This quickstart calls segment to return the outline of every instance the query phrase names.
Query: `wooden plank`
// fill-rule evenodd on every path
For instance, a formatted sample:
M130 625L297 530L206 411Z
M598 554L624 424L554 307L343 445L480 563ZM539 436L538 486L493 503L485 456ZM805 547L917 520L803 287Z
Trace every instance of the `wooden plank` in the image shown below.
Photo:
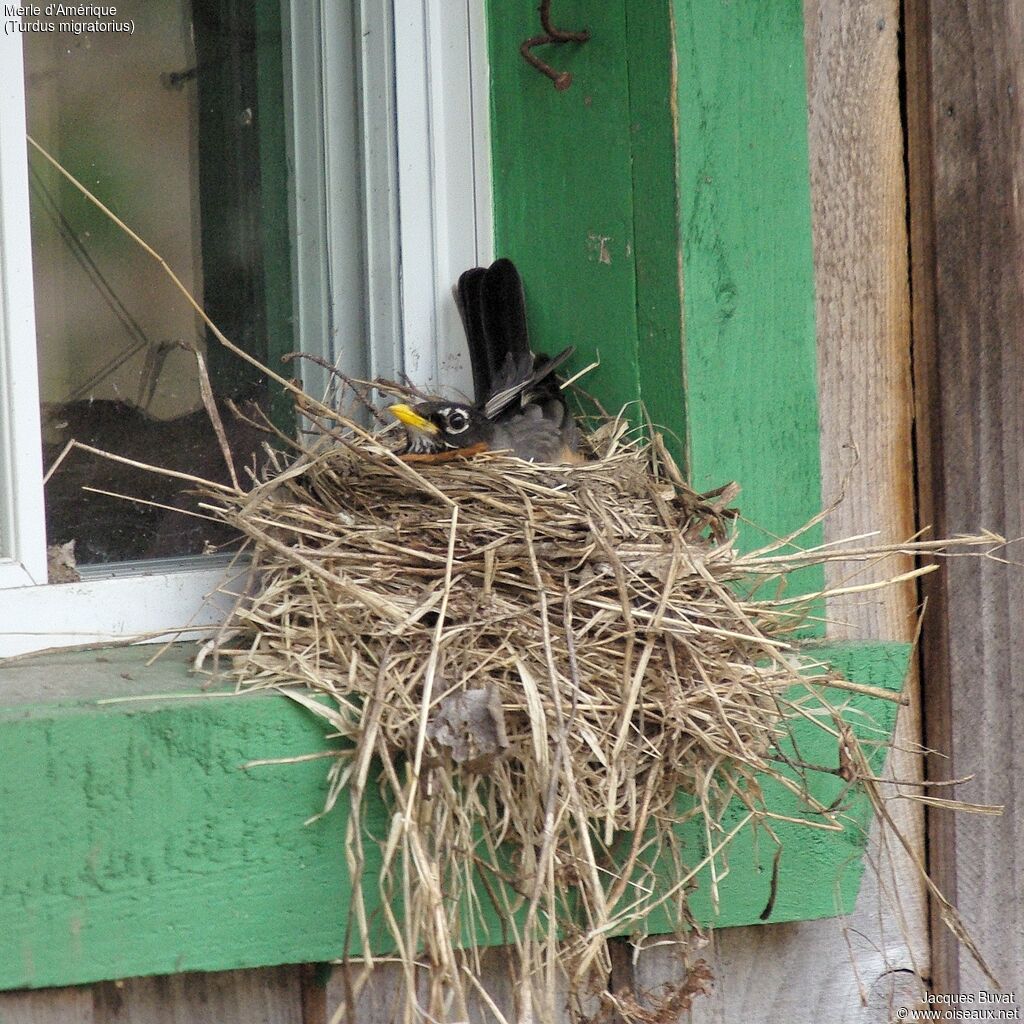
M905 37L908 194L913 302L913 353L915 368L916 456L919 524L931 527L936 536L947 535L942 473L943 437L940 425L936 320L936 230L932 157L933 153L930 0L907 0L905 7ZM938 780L950 778L952 766L939 752L953 751L949 663L947 586L934 574L921 582L921 597L928 610L927 631L920 646L920 669L927 686L923 718L923 737L928 748L935 752L927 758L927 777ZM935 810L927 812L927 851L929 872L943 893L956 893L955 823L953 813ZM955 991L959 981L957 941L943 923L939 906L930 904L930 948L933 984L940 991Z
M807 116L801 0L752 0L732 4L674 0L678 69L677 94L685 320L686 415L691 477L698 490L739 480L746 544L755 545L805 526L819 510L821 498L810 193L808 175ZM823 575L817 568L790 582L790 589L818 589ZM820 529L802 536L800 547L820 541Z
M651 421L665 429L665 441L676 458L686 464L686 425L683 414L685 387L683 336L682 242L677 171L675 97L673 91L675 39L667 1L625 5L625 13L633 204L637 353L640 393Z
M314 1024L303 1020L299 968L274 968L265 970L182 974L104 983L93 986L95 1002L94 1024L212 1024Z
M403 1015L406 987L402 969L398 964L384 963L376 966L352 1004L346 999L345 967L337 967L332 974L327 991L328 1020L333 1024L396 1024L405 1020ZM482 952L477 980L486 991L489 1002L481 997L472 982L467 997L470 1024L498 1024L502 1018L495 1015L495 1010L509 1022L517 1021L516 984L516 956L513 948L495 948ZM422 971L419 980L419 996L425 1006L428 995L426 979ZM569 1024L569 1016L556 1016L550 1024ZM353 966L351 975L354 981L360 968Z
M323 728L306 712L283 697L214 697L201 695L179 648L149 669L143 666L153 649L139 648L59 655L10 666L0 671L0 746L10 767L0 779L0 890L0 987L38 986L200 969L213 970L328 959L342 951L347 900L340 815L306 827L304 820L321 809L326 787L324 761L244 770L248 760L308 754L324 749ZM130 697L126 703L102 703L103 697ZM145 699L178 691L180 699Z
M826 506L846 496L824 522L826 542L877 532L879 542L898 542L913 535L915 523L912 430L913 396L910 366L910 313L904 173L898 61L899 0L869 0L853 5L836 0L808 0L805 7L819 373L822 488ZM912 586L831 599L827 635L834 640L908 640L914 635L915 594ZM830 586L879 580L911 568L912 559L901 558L869 566L836 562L825 569Z
M808 0L805 7L816 266L823 486L826 504L846 494L824 525L827 542L878 530L880 541L895 542L911 536L916 528L913 463L913 386L910 361L910 305L899 59L900 6L897 0L878 0L852 5L832 0ZM888 977L909 988L909 975L925 978L929 975L927 901L923 884L899 842L875 823L870 848L877 868L870 872L850 923L851 935L871 936L874 948L860 948L854 959L869 1007ZM911 584L863 595L829 600L829 638L911 640L915 632L916 590ZM913 752L921 738L921 708L917 674L907 680L911 706L902 709L887 772L896 779L920 780L923 760ZM879 581L911 568L910 558L896 558L865 567L836 563L825 571L829 585ZM917 851L924 851L923 815L917 805L904 800L891 807L895 822ZM833 942L834 966L823 975L849 978L850 952Z
M387 1024L402 1021L401 1006L403 980L400 967L390 962L376 966L355 1002L353 1011L346 1003L346 987L343 967L335 968L328 983L327 998L328 1019L333 1024ZM517 987L519 982L518 959L513 947L497 947L481 951L478 969L473 974L487 995L486 1000L471 981L468 992L468 1024L502 1024L502 1018L510 1024L520 1021ZM569 1024L582 1018L569 1007L564 984L557 995L555 1016L535 1012L536 1018L548 1024ZM599 996L595 994L572 1008L583 1013L585 1019L596 1014L599 1008Z
M919 975L893 958L890 950L876 947L877 934L858 935L853 921L845 934L839 921L730 930L718 933L711 952L705 954L717 979L711 995L696 999L686 1024L740 1024L783 1021L787 1024L828 1021L832 1024L891 1024L899 1007L917 1007L921 992ZM640 992L655 992L667 979L676 980L681 976L670 950L660 946L640 955L635 981Z
M323 964L306 964L299 968L301 996L301 1012L303 1024L328 1024L327 1004L327 985L330 974L330 966Z
M68 988L0 993L0 1024L132 1024L137 1021L152 1024L327 1024L323 1001L308 1000L301 984L306 968L288 967L282 968L135 979Z
M297 757L324 750L323 731L313 715L271 692L246 696L198 694L179 648L148 669L149 649L138 648L64 653L13 664L0 671L0 743L7 765L0 782L0 988L30 987L191 970L219 970L334 959L343 953L350 895L343 853L346 807L309 826L303 822L321 809L327 784L324 760L244 768L253 759ZM795 830L790 858L781 866L786 884L776 904L776 919L829 915L834 910L834 883L801 866L802 855L834 872L854 854L858 837L846 835L812 844L801 827L782 824L779 835ZM736 847L727 886L736 896L723 904L720 922L736 925L756 921L767 900L768 878L755 845ZM901 681L908 650L902 645L818 648L812 656L834 660L855 678L891 688ZM379 914L374 912L374 872L381 851L371 843L367 851L368 915L376 952L390 948ZM855 695L854 706L889 728L894 704ZM801 747L828 758L821 731L813 726L799 732ZM811 779L813 791L827 803L836 796L834 775ZM856 893L856 874L845 870L837 890L846 902ZM690 822L684 840L696 850L704 843L700 822ZM867 813L863 803L848 808L854 818ZM779 792L780 806L793 806L793 797ZM374 831L387 835L386 824L378 818ZM697 912L712 915L706 898Z
M602 366L587 377L584 387L600 396L611 413L640 398L638 358L633 182L631 159L631 114L627 82L625 2L617 0L596 4L580 0L562 0L557 7L557 24L567 28L587 27L593 34L589 43L542 47L537 53L574 77L567 91L555 91L550 80L525 63L519 53L520 43L540 31L536 0L505 0L488 4L495 254L513 258L522 270L531 317L531 329L536 345L551 352L571 343L577 346L579 367L598 357Z
M1022 89L1024 85L1024 3L974 4L934 0L911 5L908 26L912 111L911 130L915 282L921 281L915 363L920 367L921 411L926 426L923 494L929 504L922 510L944 533L988 527L1014 539L1024 534L1024 474L1021 463L1024 405L1019 373L1024 357L1024 215L1020 192L1024 169ZM956 790L959 798L1006 805L1002 819L932 816L929 827L933 861L998 978L1008 990L1024 993L1024 959L1019 942L1006 939L1024 933L1024 883L1019 852L1024 844L1024 750L1019 741L1019 712L1024 694L1024 577L1016 567L957 559L940 582L943 619L929 622L924 639L928 743L944 745L953 757L943 772L975 778ZM936 983L944 990L974 993L991 985L963 949L956 949L937 931Z
M327 982L325 1003L326 1019L331 1024L389 1024L403 1021L403 1009L406 984L403 967L395 963L377 963L356 994L355 989L359 982L360 966L355 964L350 967L341 966L333 968Z
M571 342L577 347L577 366L601 362L581 383L613 416L621 410L635 423L643 421L636 401L641 398L652 419L666 429L668 444L682 457L684 379L680 275L680 253L673 81L673 39L669 0L646 4L562 0L557 7L557 24L590 29L588 43L542 48L537 53L574 76L571 88L561 93L519 56L520 43L540 30L535 0L490 4L488 24L491 71L495 252L514 257L524 275L535 345L553 351Z
M907 268L898 55L899 7L897 0L872 0L852 5L833 0L809 0L805 6L820 398L822 489L827 504L845 490L846 498L824 524L827 541L878 530L886 541L910 536L914 528ZM716 931L709 958L719 979L713 996L695 1005L692 1021L786 1021L798 1024L822 1019L880 1021L920 991L920 975L928 975L926 903L921 885L897 850L886 868L877 827L872 830L872 856L883 864L883 891L869 870L847 931L835 920ZM828 637L839 639L911 639L915 598L913 587L829 601ZM671 951L663 947L641 955L635 980L641 991L680 976ZM905 750L920 740L920 706L912 679L913 705L901 713L896 743ZM901 826L920 850L923 846L921 814L905 802L897 808ZM920 759L901 751L888 766L899 778L920 778ZM890 576L903 566L894 562L860 571L858 582ZM825 572L831 586L843 581L854 567L836 564ZM900 921L893 912L894 894L901 901Z
M94 1024L92 990L87 987L49 989L30 992L16 992L0 993L0 1024Z

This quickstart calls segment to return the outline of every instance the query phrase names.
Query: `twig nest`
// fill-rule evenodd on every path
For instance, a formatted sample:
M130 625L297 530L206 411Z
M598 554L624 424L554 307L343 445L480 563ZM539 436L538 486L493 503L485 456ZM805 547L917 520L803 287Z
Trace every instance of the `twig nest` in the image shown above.
M259 495L223 505L222 515L251 538L261 581L258 593L237 608L233 623L248 639L234 666L246 685L304 683L337 697L353 741L363 735L370 700L377 715L379 753L425 759L424 763L497 772L527 820L518 823L526 835L541 833L544 807L533 799L558 746L563 746L581 813L608 837L671 805L679 788L707 797L708 774L729 752L758 768L775 735L778 713L773 696L793 675L770 656L778 646L765 635L765 612L744 605L730 586L746 574L726 536L732 490L705 499L686 488L661 444L626 443L615 433L605 437L600 457L581 467L538 466L499 454L412 468L371 443L331 444L307 456L300 473L293 468L272 476ZM467 701L500 709L500 722L469 714Z

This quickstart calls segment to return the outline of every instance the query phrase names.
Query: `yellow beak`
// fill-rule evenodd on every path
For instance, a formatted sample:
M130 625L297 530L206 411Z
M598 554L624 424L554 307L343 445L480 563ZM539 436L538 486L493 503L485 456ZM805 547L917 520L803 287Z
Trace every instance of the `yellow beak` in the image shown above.
M438 434L438 427L430 421L421 416L406 404L393 404L386 409L405 425L419 432L434 435Z

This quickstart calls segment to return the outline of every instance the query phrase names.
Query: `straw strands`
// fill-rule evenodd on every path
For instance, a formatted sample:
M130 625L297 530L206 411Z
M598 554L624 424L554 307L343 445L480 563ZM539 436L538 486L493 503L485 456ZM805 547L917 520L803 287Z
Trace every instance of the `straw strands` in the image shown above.
M236 527L251 543L254 582L218 638L201 651L200 666L213 654L241 688L278 687L321 717L349 744L332 767L328 809L341 797L350 804L346 851L354 891L349 953L371 957L371 903L384 915L389 943L405 966L407 1020L466 1020L476 974L469 966L477 946L507 942L518 952L519 1020L554 1019L558 1000L584 998L591 981L609 976L608 937L637 931L656 907L681 934L692 930L686 901L698 872L709 867L713 887L723 853L739 829L756 823L777 843L757 776L775 777L806 804L806 827L841 830L841 808L821 806L792 771L780 772L779 744L794 717L812 718L844 744L856 743L836 712L821 716L786 697L805 671L788 638L817 596L788 599L780 585L794 568L829 560L876 559L892 549L800 551L784 540L750 556L737 555L731 537L733 486L701 497L686 485L659 438L631 437L622 422L607 423L590 438L597 457L580 467L533 465L496 452L455 460L404 462L386 444L337 414L295 458L271 455L271 466L252 490L211 489L203 508ZM678 826L703 815L706 853L697 858L678 844ZM727 831L718 822L734 800L746 807L740 826ZM829 684L894 700L890 693L828 677ZM374 835L372 810L383 800L388 826ZM417 966L429 966L429 996L418 995ZM368 842L380 846L380 869L368 872ZM639 1011L619 1001L620 1018L640 1020Z

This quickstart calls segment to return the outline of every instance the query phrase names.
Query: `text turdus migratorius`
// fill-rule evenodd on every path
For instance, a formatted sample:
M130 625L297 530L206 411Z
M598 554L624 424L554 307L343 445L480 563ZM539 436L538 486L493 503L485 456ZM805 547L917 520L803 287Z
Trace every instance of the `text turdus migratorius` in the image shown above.
M389 411L403 423L410 441L405 455L435 456L467 450L508 450L523 460L553 463L582 462L577 425L566 404L555 371L575 350L570 346L552 358L534 354L530 347L523 288L518 271L509 259L499 259L488 268L474 268L462 273L455 292L467 338L476 400L472 404L437 399L413 405L393 404Z

